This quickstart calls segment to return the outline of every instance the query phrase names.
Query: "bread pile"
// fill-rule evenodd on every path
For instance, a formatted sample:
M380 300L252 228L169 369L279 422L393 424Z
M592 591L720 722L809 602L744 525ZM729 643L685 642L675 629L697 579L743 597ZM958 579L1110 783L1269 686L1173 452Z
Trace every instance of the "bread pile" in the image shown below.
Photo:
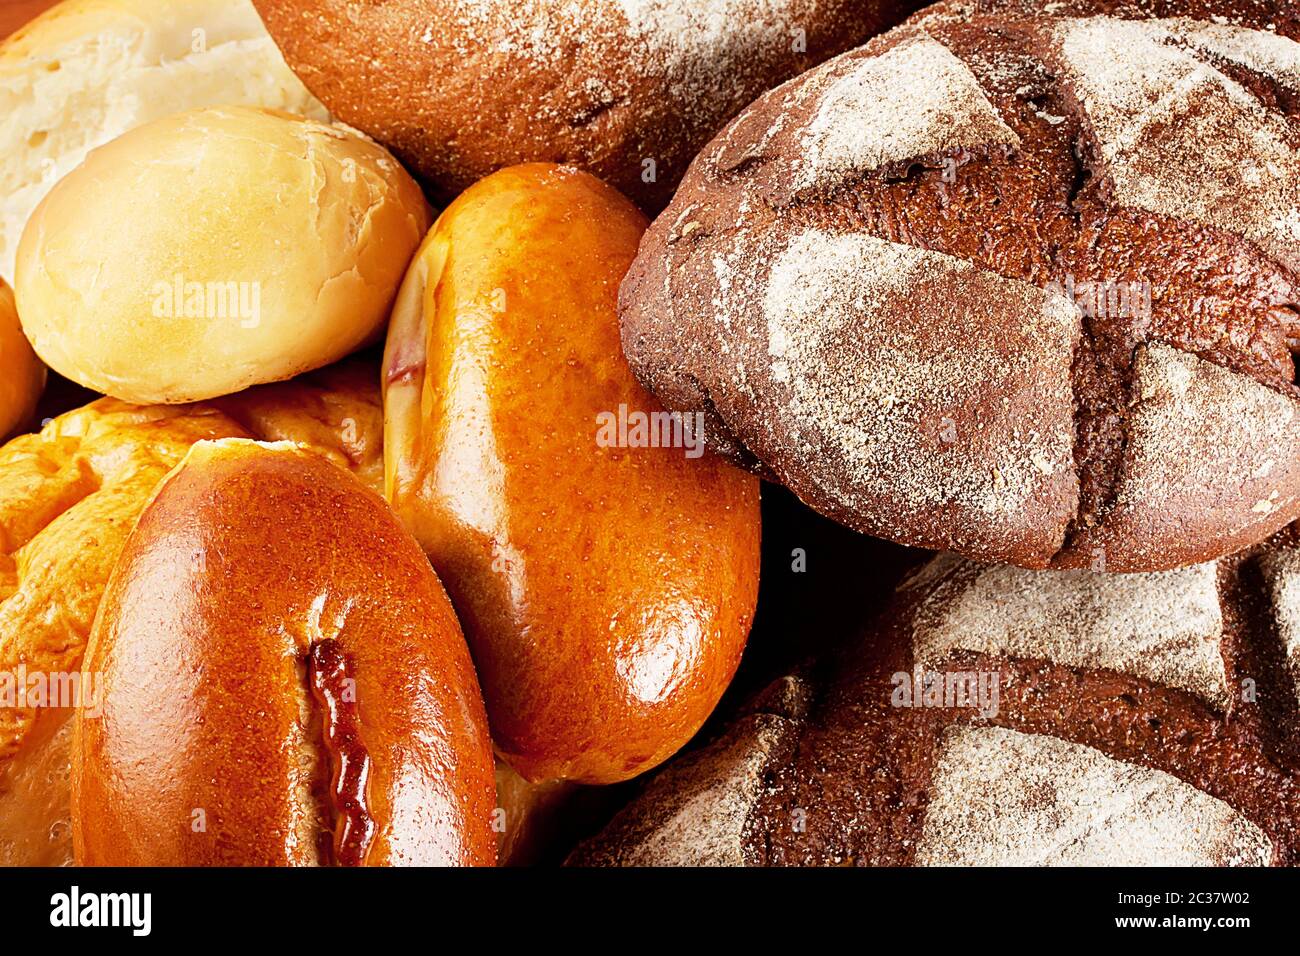
M838 655L778 679L712 742L664 770L605 830L575 852L572 862L593 865L1166 865L1170 866L1295 865L1300 861L1300 771L1296 715L1300 707L1300 632L1296 630L1300 527L1292 527L1243 555L1170 571L1117 576L1084 570L1033 571L941 554L902 582L889 608Z
M0 863L114 866L673 865L1294 865L1300 862L1300 102L1300 16L1275 0L946 0L924 10L909 0L494 0L65 2L0 45L0 202L0 394L0 719Z

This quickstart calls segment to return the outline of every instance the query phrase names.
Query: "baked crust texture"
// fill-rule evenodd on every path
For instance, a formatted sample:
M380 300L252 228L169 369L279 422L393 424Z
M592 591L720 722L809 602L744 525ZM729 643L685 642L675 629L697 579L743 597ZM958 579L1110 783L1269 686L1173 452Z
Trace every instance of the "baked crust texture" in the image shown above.
M1151 572L1211 560L1261 541L1300 514L1300 400L1292 352L1300 335L1296 274L1300 253L1300 20L1285 4L1264 2L1054 3L1048 16L1026 1L940 4L756 100L698 156L670 207L653 224L621 289L623 346L640 379L673 409L704 410L712 447L786 485L813 508L867 534L1019 565Z

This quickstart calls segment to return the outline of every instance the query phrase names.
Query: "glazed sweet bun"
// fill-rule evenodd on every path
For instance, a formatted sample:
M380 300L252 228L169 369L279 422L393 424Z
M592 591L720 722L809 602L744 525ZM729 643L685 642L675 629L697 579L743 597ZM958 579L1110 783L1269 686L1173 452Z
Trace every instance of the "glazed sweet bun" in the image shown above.
M0 448L0 706L0 865L63 865L73 860L69 822L70 708L83 703L94 706L92 685L86 698L77 697L68 681L80 671L85 646L106 582L135 520L158 483L198 440L244 437L296 440L323 458L345 466L375 488L382 477L382 438L377 378L372 367L356 361L286 383L255 388L212 405L136 406L105 398L54 419L37 434L21 436ZM35 692L53 679L56 692L41 699Z
M46 371L23 334L18 317L13 293L4 280L0 278L0 439L4 439L31 418L45 383Z
M142 124L190 108L228 104L267 106L326 121L328 114L285 64L249 0L65 0L0 43L0 217L0 275L12 281L18 242L28 217L51 187L81 162L89 151Z
M221 106L182 113L139 127L91 153L84 163L57 184L32 215L20 245L15 292L24 329L39 356L65 377L114 397L138 403L180 403L229 394L259 383L283 380L342 358L379 334L409 259L430 224L430 212L416 183L385 150L350 130L270 110Z
M493 758L484 709L469 652L449 601L422 551L382 500L346 472L291 444L227 440L198 443L160 486L131 534L106 589L87 654L87 671L102 678L101 707L77 711L73 765L73 833L76 861L85 865L491 865L495 862Z
M475 656L498 754L526 780L604 784L629 779L660 763L694 736L723 694L740 662L758 596L761 525L758 479L705 454L691 420L672 420L634 378L619 347L615 294L647 223L631 202L593 176L571 168L537 163L503 169L471 187L443 212L412 264L389 327L384 377L386 489L394 509L425 549L452 598Z

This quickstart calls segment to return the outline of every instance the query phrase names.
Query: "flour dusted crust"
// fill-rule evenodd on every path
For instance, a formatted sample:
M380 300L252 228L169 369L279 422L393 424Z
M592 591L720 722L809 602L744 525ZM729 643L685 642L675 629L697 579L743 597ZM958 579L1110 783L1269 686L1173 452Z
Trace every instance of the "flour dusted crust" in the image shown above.
M1067 357L1078 334L1078 318L1070 304L1026 283L1006 279L958 259L859 234L836 234L810 229L793 236L770 264L762 306L770 364L753 399L768 424L808 462L820 463L808 476L820 493L855 513L878 513L892 501L902 501L911 520L923 523L926 511L942 510L945 523L931 532L933 543L944 542L948 524L959 526L973 548L993 536L1033 538L1045 524L1042 547L1061 534L1074 511L1078 488L1072 473L1072 405ZM731 290L753 279L739 272L726 283ZM865 529L887 535L895 529L884 523ZM957 441L958 434L977 432L972 440Z
M820 96L816 110L801 137L802 154L797 157L796 182L799 187L836 185L851 177L918 156L971 144L1019 145L1018 137L1003 121L968 68L943 45L926 34L918 33L878 56L847 61L849 69L828 71L832 78ZM845 115L866 116L866 122L844 123Z
M1225 229L1249 239L1293 267L1300 261L1300 163L1295 124L1189 48L1170 42L1178 36L1213 52L1230 51L1236 61L1267 75L1293 80L1298 43L1272 34L1237 29L1224 35L1180 20L1175 33L1159 23L1095 17L1065 20L1055 27L1052 35L1062 74L1083 107L1106 176L1113 182L1115 201L1161 215Z
M1030 0L946 3L764 95L738 116L698 157L668 210L652 225L620 297L624 349L640 379L673 408L704 412L710 447L784 484L823 514L870 534L1022 566L1157 571L1212 560L1260 541L1300 514L1300 400L1291 348L1300 338L1296 260L1300 239L1300 21L1280 4L1193 0L1137 4L1065 0L1046 13Z
M745 807L739 858L752 865L1300 865L1300 739L1294 726L1300 691L1300 527L1298 523L1239 555L1184 569L1132 576L1090 571L1030 571L941 554L900 584L892 605L836 656L815 662L799 678L800 706L781 709L768 704L790 677L760 696L755 711L780 718L781 745L760 750L753 743L754 712L743 714L712 743L676 761L600 835L584 844L572 862L708 863L713 855L703 832L737 832L736 807ZM900 679L949 678L990 674L998 696L982 701L900 700ZM748 755L747 775L736 776L737 752ZM681 808L695 807L694 826L684 827Z
M750 716L705 750L680 761L657 776L640 801L611 824L620 835L617 841L604 842L587 854L580 851L573 862L593 866L745 866L748 862L745 841L745 825L760 797L766 773L783 754L783 749L792 739L792 725L782 717L763 714Z
M747 823L764 795L767 778L774 768L790 758L811 689L803 677L791 676L779 679L757 698L722 736L696 752L679 757L655 775L639 797L613 818L600 838L578 847L571 856L570 864L587 866L743 866L752 863Z
M1128 445L1114 489L1114 507L1102 532L1080 533L1075 546L1104 553L1118 542L1137 553L1168 556L1177 563L1202 560L1206 550L1203 541L1185 535L1188 514L1217 528L1221 550L1235 550L1253 543L1261 517L1294 513L1300 488L1300 430L1295 399L1251 379L1157 342L1140 348L1134 364L1134 392Z
M1060 740L993 727L957 727L945 732L934 774L935 783L916 856L918 865L1203 866L1268 865L1273 846L1263 832L1226 804L1165 773L1116 761L1090 748ZM1189 829L1198 839L1187 840Z
M930 578L939 582L919 605L911 624L915 659L923 667L941 663L955 651L1053 661L1070 667L1093 666L1122 672L1192 693L1222 712L1231 705L1221 649L1223 622L1217 587L1217 567L1210 563L1170 571L1141 574L1111 575L1079 570L1046 574L1003 565L985 565L948 555L936 559L913 587Z
M1269 594L1269 604L1277 632L1284 649L1286 670L1291 682L1296 704L1300 706L1300 547L1290 546L1273 551L1261 557L1260 566Z
M1187 17L1156 20L1151 26L1156 30L1163 30L1200 52L1209 54L1228 64L1236 65L1273 78L1287 89L1300 93L1300 44L1291 38L1223 22L1200 21Z
M542 0L389 0L381 5L337 0L254 0L294 71L347 122L380 140L447 198L500 167L529 160L571 163L595 173L649 209L663 208L695 152L731 117L764 90L862 42L921 6L921 0Z

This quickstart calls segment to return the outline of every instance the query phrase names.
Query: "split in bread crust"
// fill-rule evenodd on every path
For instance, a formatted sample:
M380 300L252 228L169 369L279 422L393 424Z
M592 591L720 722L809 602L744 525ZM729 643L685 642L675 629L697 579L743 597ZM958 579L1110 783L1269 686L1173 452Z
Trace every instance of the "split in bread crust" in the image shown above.
M672 408L704 411L712 447L787 485L812 507L868 534L1025 566L1157 570L1209 560L1254 544L1300 514L1300 404L1292 352L1300 338L1296 268L1300 260L1300 21L1281 4L1232 2L1142 4L1056 3L1047 17L1027 3L940 4L891 32L763 96L719 134L697 159L668 210L653 224L621 289L623 345L639 377Z

